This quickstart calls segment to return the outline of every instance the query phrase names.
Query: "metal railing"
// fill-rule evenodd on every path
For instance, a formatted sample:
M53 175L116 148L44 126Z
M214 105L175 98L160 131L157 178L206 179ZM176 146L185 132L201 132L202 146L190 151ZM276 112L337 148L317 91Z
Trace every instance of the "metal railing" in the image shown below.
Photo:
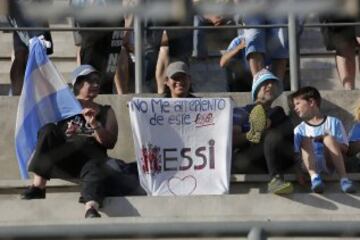
M148 27L144 27L142 19L150 18L156 18L160 19L172 17L177 18L185 15L187 10L186 0L150 1L136 0L137 4L124 5L119 1L110 1L109 5L102 6L82 7L70 6L66 0L61 4L56 6L38 4L28 6L25 13L30 16L45 19L57 19L67 17L76 17L80 19L85 19L98 20L103 19L112 20L132 13L135 17L134 28L109 27L99 28L0 28L1 31L31 31L35 30L40 31L44 30L59 31L104 31L115 30L120 31L129 30L133 30L135 34L135 60L137 63L135 67L135 89L136 93L142 93L143 71L143 36L144 30L173 30L196 29L208 29L255 28L270 28L275 27L288 28L289 51L290 83L291 90L296 90L299 85L299 60L297 36L296 14L307 14L314 11L318 14L342 14L346 13L356 14L359 2L356 0L349 0L345 1L337 0L318 0L314 1L302 0L259 0L255 1L251 0L242 0L240 4L217 4L210 1L204 1L191 7L198 14L207 14L230 15L239 14L243 16L258 14L265 14L268 16L288 16L288 24L273 25L223 26L212 27L206 26L197 27L191 26L180 26L172 27L166 26ZM360 23L331 23L329 24L305 24L304 27L339 26L345 26L360 25Z
M246 26L242 25L220 26L166 26L144 27L141 18L135 17L134 26L133 28L119 27L15 27L0 27L0 31L10 32L13 31L54 31L58 32L75 31L134 31L135 37L135 62L137 63L135 66L135 93L142 93L143 71L143 37L144 30L162 31L165 30L207 30L212 29L214 30L231 29L267 28L288 28L289 54L290 84L291 91L297 90L299 86L300 73L299 68L299 61L298 44L296 16L293 14L289 14L288 19L288 24L255 25L248 25ZM334 26L338 27L343 26L359 26L360 22L355 22L351 23L321 23L303 24L302 27L307 28L316 28L328 26Z
M0 226L0 239L84 239L131 238L135 239L148 238L188 238L193 237L206 239L212 237L246 237L250 240L263 240L269 237L339 237L360 237L360 222L356 221L334 221L330 222L322 221L290 221L286 222L258 221L251 221L247 222L241 221L191 221L185 222L168 219L163 219L163 221L153 222L131 221L125 222L115 218L112 222L100 220L88 221L84 220L76 222L68 223L29 224L29 225Z

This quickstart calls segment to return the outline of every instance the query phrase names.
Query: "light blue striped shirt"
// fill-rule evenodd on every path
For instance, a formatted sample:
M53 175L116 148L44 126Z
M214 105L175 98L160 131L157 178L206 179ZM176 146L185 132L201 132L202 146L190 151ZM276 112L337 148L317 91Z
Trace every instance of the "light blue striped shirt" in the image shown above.
M338 143L348 145L348 140L346 132L341 120L330 116L326 116L323 122L318 125L313 125L308 123L304 121L299 124L294 130L294 149L296 153L301 153L301 145L304 137L312 137L314 138L320 136L326 135L330 135L334 137ZM324 146L322 142L315 142L313 139L312 143L316 159L315 163L317 172L322 172L320 171L328 172L324 155Z

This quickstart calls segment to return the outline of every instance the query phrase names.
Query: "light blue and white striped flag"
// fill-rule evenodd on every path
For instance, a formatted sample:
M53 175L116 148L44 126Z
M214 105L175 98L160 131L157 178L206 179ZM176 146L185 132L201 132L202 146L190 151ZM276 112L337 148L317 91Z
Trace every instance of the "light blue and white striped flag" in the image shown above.
M23 89L19 100L17 114L15 134L15 145L20 172L22 179L30 178L27 169L28 163L35 149L37 141L37 133L40 128L46 124L52 122L56 122L81 113L82 108L63 78L46 54L45 42L37 37L30 39L30 51L25 74Z

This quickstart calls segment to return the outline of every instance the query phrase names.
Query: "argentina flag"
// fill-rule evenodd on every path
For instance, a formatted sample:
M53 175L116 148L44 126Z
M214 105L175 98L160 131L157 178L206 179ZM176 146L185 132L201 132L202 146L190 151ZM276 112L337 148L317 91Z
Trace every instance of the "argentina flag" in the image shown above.
M22 179L30 178L27 169L28 163L35 149L37 141L37 131L44 125L51 122L56 122L61 120L81 113L82 108L81 106L59 72L47 56L46 51L45 42L37 37L30 39L30 47L28 60L26 68L23 89L19 100L17 114L15 134L15 145L17 158Z

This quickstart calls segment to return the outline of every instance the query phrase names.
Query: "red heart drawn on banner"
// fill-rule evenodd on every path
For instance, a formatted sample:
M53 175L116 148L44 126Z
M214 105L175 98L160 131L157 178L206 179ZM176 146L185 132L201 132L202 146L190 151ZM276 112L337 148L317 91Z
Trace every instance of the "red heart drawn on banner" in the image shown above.
M176 177L172 177L169 179L168 180L168 188L171 193L176 196L182 196L191 195L195 190L197 186L197 181L195 177L190 175L182 178Z

